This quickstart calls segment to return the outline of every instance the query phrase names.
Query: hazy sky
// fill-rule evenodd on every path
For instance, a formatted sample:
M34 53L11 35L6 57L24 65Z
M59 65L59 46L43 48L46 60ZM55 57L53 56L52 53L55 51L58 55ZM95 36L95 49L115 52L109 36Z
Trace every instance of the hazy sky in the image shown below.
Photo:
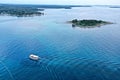
M96 4L109 5L120 5L120 0L0 0L0 3L10 3L23 4L76 4L85 5L94 4L92 5Z

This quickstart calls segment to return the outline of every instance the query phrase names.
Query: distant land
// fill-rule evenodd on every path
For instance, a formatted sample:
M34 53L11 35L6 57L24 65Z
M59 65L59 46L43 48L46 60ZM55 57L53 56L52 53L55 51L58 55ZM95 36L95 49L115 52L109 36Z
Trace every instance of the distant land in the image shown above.
M113 7L109 7L112 8L120 8L120 6L111 6Z
M41 11L44 11L44 9L71 9L73 7L90 7L92 6L84 5L26 5L20 4L22 5L18 4L0 4L0 15L5 15L14 16L21 17L36 16L40 16L45 14Z
M0 15L14 16L21 17L37 16L45 15L44 14L44 12L42 12L46 9L70 9L74 7L94 7L92 6L97 7L103 7L116 8L120 8L120 6L118 5L114 6L116 5L40 5L26 4L0 4Z
M10 7L8 6L12 7L10 6L15 7L30 7L39 8L50 9L48 8L56 9L60 8L71 9L73 7L93 7L90 5L45 5L41 4L41 5L27 4L0 4L0 6L3 6Z

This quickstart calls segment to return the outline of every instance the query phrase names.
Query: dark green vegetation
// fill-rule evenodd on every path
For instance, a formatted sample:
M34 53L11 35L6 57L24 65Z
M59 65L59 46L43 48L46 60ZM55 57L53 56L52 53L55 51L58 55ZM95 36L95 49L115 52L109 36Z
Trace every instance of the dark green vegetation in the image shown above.
M44 9L61 9L62 8L67 9L71 9L73 7L92 7L88 5L80 5L82 6L78 5L24 5L10 4L0 4L0 15L7 15L20 17L33 16L37 15L38 16L45 14L40 11L44 11Z
M79 20L75 19L71 21L70 20L70 24L71 22L73 27L77 26L85 28L88 28L99 27L103 25L109 24L113 24L110 22L99 20Z
M4 5L0 5L0 15L7 15L20 17L33 16L35 15L39 16L43 14L43 13L39 11L43 11L43 9L39 9L34 7L26 6L16 6Z

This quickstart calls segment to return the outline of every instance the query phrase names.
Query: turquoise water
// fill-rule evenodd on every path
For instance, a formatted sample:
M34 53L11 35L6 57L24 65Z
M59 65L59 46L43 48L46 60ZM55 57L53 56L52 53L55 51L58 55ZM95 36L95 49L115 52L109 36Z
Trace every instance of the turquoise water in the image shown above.
M120 13L120 9L103 7L83 7L85 8L80 7L82 8L64 9L51 9L45 10L45 15L43 16L37 17L19 18L7 16L0 16L0 80L120 80L120 25L120 17L119 19ZM100 19L116 23L114 24L108 25L95 28L72 28L71 24L67 24L64 22L74 19L74 18L83 19ZM33 53L40 56L41 60L37 62L29 60L28 55L29 57L30 53Z

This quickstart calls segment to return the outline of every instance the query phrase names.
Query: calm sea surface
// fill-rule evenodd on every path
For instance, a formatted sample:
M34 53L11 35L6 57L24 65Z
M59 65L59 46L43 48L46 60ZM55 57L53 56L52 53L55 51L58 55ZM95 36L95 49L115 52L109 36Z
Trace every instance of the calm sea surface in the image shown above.
M45 10L45 14L44 16L28 17L21 18L6 16L0 16L0 80L120 80L120 8L97 7L80 7L82 8L64 9L47 9ZM116 24L107 25L95 28L77 28L79 27L74 28L70 25L72 24L68 24L65 22L76 18L79 19L95 19L109 21L114 23ZM32 61L28 59L29 54L33 53L40 56L42 58L38 62Z

